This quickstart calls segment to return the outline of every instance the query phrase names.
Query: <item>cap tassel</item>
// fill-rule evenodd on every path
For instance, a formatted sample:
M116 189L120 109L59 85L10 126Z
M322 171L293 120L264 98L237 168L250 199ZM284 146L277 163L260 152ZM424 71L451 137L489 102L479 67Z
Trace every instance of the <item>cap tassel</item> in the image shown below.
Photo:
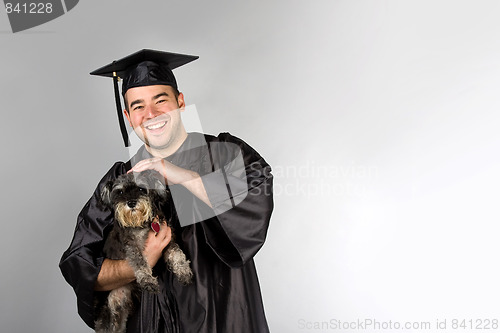
M129 147L130 145L128 134L123 117L123 111L121 105L120 96L118 86L118 78L115 71L114 73L113 71L113 79L115 98L117 110L118 117L120 128L125 146L125 147Z

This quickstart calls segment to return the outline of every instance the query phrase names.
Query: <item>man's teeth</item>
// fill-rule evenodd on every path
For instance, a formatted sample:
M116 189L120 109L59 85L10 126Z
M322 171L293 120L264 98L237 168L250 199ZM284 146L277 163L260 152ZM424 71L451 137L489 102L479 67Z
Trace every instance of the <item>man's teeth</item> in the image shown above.
M165 122L158 123L153 125L147 126L146 127L147 129L152 130L157 129L162 127L166 124L166 120Z

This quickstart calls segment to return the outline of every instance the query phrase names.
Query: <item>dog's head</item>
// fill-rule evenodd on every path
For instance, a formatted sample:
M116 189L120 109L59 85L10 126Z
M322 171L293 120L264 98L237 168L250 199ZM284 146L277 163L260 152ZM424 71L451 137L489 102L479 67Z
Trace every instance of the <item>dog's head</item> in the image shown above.
M101 200L103 205L110 208L114 211L116 219L122 227L143 227L147 222L151 221L162 208L162 205L168 201L170 194L168 187L165 186L163 178L155 171L147 170L140 173L130 173L121 175L114 181L107 182L101 192Z

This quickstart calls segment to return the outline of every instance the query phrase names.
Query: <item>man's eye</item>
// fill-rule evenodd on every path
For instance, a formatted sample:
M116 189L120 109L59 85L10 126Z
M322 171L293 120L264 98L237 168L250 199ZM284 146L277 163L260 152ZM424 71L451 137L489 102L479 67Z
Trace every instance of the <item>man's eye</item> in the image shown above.
M143 108L143 106L138 106L132 109L135 111L142 110Z
M162 103L167 101L165 100L161 100L157 101L157 104Z

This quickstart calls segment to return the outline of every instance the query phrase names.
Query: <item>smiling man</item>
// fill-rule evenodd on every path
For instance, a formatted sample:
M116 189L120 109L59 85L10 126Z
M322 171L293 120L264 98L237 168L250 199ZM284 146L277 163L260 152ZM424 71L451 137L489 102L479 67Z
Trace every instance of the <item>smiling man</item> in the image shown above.
M105 293L135 280L134 272L126 261L104 258L103 244L113 225L113 213L99 205L102 186L122 174L153 169L163 175L171 190L180 224L174 228L176 241L190 260L194 276L193 283L186 286L180 284L160 259L172 236L172 231L165 224L158 233L150 232L143 253L158 279L161 292L157 294L143 292L138 298L135 311L128 321L127 332L226 332L251 333L268 332L259 285L253 257L264 243L273 206L272 191L272 177L269 166L260 155L243 141L227 133L216 136L199 133L187 133L182 122L181 113L185 108L184 95L179 92L172 69L192 61L198 57L148 50L142 50L91 73L114 78L117 105L124 143L129 143L121 112L144 144L128 162L116 162L99 183L96 190L79 215L73 240L61 259L60 266L62 273L77 295L78 312L87 325L94 327L95 316L93 304L96 293ZM118 76L123 78L122 92L126 110L121 110L117 81Z
M156 85L152 86L137 87L127 90L125 96L126 109L125 114L131 126L135 131L141 140L146 143L146 149L154 155L160 154L163 157L170 155L178 149L187 136L181 120L180 110L185 107L183 94L175 91L173 87L165 85Z

